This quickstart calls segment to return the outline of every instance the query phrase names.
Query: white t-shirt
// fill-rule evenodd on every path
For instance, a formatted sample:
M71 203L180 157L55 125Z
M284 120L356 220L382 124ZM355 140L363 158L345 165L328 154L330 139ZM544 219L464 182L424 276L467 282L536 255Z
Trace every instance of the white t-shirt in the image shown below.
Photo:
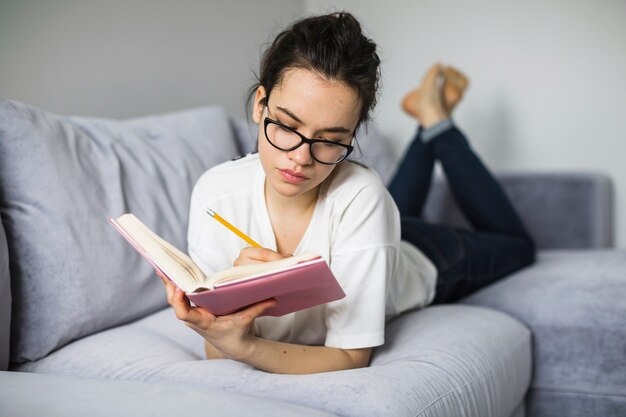
M432 302L437 273L433 263L412 245L401 241L398 209L378 175L373 171L355 163L345 161L337 166L329 178L321 184L318 199L308 227L294 253L314 252L320 254L327 262L346 294L344 299L279 317L261 317L255 320L254 332L259 337L291 343L328 346L347 349L371 347L384 344L385 320L411 308L422 307ZM208 274L230 267L247 243L206 214L205 209L209 207L264 247L275 250L277 246L265 201L265 176L258 154L251 155L221 164L205 172L195 184L191 199L188 247L191 258Z

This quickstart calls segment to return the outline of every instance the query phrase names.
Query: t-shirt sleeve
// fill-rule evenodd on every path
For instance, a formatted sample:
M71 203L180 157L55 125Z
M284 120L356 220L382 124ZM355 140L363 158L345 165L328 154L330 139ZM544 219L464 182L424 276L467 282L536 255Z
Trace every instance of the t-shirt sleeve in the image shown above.
M347 296L343 299L327 304L326 309L326 346L350 349L378 346L384 344L384 334L386 307L387 278L393 275L397 265L399 253L400 229L399 216L396 205L382 184L375 183L366 186L358 192L333 219L334 227L330 266Z

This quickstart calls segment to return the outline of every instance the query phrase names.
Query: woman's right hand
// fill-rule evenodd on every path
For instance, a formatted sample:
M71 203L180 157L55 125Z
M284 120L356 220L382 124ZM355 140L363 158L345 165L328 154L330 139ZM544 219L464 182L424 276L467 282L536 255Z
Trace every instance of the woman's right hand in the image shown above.
M289 256L284 256L277 252L266 248L256 247L246 247L241 250L238 258L233 262L233 266L265 262L270 262L286 258Z

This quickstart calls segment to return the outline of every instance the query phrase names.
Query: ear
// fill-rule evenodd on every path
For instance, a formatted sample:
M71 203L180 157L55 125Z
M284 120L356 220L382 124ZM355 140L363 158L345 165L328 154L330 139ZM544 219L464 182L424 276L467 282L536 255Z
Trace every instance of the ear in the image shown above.
M266 106L266 91L263 86L259 86L256 91L253 106L252 112L253 119L258 125L261 121L261 119Z

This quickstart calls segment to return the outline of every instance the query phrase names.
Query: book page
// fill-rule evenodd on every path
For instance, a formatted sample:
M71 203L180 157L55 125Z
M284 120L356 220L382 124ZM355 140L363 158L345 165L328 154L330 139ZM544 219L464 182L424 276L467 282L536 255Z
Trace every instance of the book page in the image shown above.
M304 253L279 260L270 262L263 262L252 264L236 266L225 270L220 271L210 276L206 281L212 285L224 283L236 280L244 280L241 278L249 278L251 279L259 275L288 268L299 263L319 257L319 255L312 253Z
M187 292L192 292L197 288L206 284L206 276L194 262L190 257L153 232L132 214L125 214L115 220L118 225L123 228L127 238L133 240L135 244L139 246L138 250L161 270L180 287Z

